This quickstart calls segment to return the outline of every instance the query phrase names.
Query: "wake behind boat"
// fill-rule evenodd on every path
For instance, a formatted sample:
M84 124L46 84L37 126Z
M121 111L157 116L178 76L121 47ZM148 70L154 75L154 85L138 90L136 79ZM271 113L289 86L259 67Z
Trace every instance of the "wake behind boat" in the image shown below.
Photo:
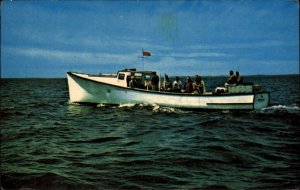
M205 92L201 94L178 92L163 90L162 85L159 85L159 90L150 90L149 86L151 85L152 74L155 71L137 71L134 69L125 69L117 72L117 74L106 74L94 75L72 72L67 73L68 84L69 90L70 102L79 103L111 104L115 105L128 104L154 104L158 105L178 108L199 109L249 110L266 108L269 104L270 98L269 92L260 91L257 85L227 85L222 88L218 88L213 92ZM135 88L130 87L129 81L133 76L136 81Z

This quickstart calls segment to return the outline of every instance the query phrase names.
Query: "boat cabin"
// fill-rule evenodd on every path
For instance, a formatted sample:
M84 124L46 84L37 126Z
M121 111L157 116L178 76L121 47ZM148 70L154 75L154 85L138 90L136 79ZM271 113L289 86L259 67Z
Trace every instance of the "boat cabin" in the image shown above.
M157 72L155 71L136 71L136 69L126 69L118 71L117 75L118 85L125 86L123 87L128 87L129 85L129 81L130 81L132 76L134 76L136 81L137 85L136 87L142 89L147 89L149 86L151 82L152 74Z

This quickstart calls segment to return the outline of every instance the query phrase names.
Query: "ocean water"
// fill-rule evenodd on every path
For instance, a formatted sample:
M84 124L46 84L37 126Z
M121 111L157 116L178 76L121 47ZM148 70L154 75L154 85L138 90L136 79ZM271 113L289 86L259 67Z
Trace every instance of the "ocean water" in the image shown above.
M299 109L300 105L299 90L299 74L289 76L267 76L245 77L245 81L262 84L266 90L271 92L271 102L268 108L256 111L200 111L182 110L154 105L88 106L72 104L68 103L68 89L66 79L1 79L1 188L6 189L188 189L300 189L299 150L300 141ZM211 90L225 81L225 77L205 77L207 88Z

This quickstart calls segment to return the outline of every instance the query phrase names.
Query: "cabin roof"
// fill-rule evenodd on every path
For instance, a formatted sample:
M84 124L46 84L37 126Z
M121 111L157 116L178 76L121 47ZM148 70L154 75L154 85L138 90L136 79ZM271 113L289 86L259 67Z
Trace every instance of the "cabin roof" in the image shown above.
M140 73L151 74L155 72L156 74L156 71L139 71L138 69L138 71L135 69L125 69L117 71L120 72L127 72L136 73Z

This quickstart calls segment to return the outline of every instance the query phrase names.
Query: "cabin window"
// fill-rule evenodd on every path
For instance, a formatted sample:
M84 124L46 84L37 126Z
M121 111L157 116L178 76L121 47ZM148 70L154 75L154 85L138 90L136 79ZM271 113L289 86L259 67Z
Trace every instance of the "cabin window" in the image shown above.
M125 78L125 74L119 73L118 78L120 80L124 80Z
M137 77L141 77L142 75L142 73L135 73L136 78Z
M151 75L145 75L145 79L148 80L152 79L151 78Z

